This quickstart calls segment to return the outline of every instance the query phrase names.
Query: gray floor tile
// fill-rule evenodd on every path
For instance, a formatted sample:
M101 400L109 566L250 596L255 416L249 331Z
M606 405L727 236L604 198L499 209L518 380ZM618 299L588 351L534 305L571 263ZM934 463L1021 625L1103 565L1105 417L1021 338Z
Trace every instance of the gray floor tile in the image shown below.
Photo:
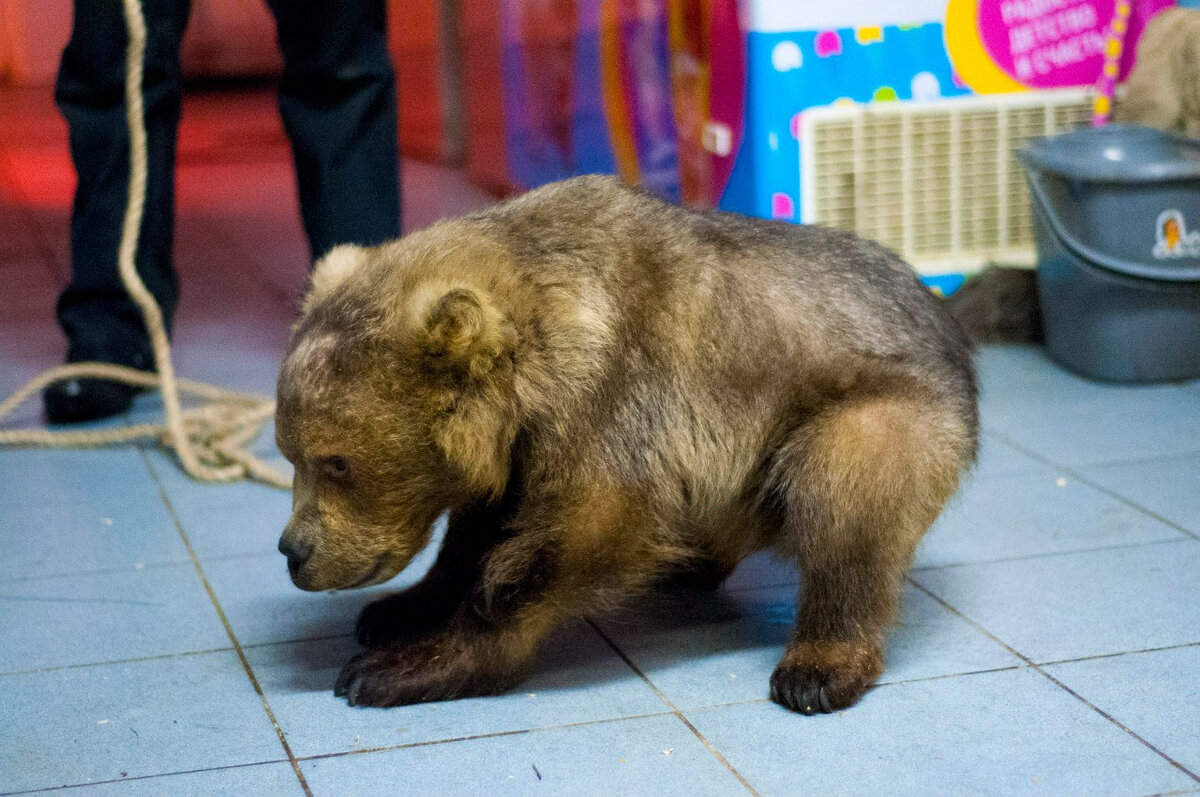
M284 556L277 552L269 555L216 559L205 562L205 572L240 643L250 645L299 640L336 635L352 635L359 611L370 601L399 590L419 579L421 563L415 563L414 572L403 574L385 585L359 590L313 593L301 591L290 581Z
M999 476L1036 471L1044 467L1042 463L1008 444L984 432L980 437L980 449L977 462L965 481L969 483L974 480Z
M5 539L4 554L0 559L0 583L76 573L117 569L136 570L159 564L189 562L188 554L166 509L158 502L138 502L127 505L110 517L67 504L53 505L43 508L23 507L0 514L0 536Z
M1042 466L1034 470L1014 475L974 478L952 499L919 546L916 567L933 567L1185 538L1181 532L1060 471Z
M42 788L229 765L276 760L284 757L278 738L236 655L230 651L0 677L0 691L8 720L0 725L0 792ZM141 793L168 794L172 787L165 780L160 790L139 785Z
M192 564L188 563L133 570L56 577L0 584L0 672L95 663L229 647L230 642Z
M731 575L722 585L723 590L731 592L747 589L757 589L767 587L798 584L799 577L795 565L775 556L769 551L764 551L752 555L743 560Z
M1200 602L1195 599L1200 560L1200 542L1190 540L915 572L914 579L1024 655L1041 662L1200 642Z
M116 781L39 793L64 797L194 797L199 794L208 797L300 797L305 794L291 763L280 763L247 765L133 779L123 778Z
M205 561L210 557L277 554L278 540L291 514L291 496L289 491L254 483L212 484L197 482L186 474L172 456L160 451L151 452L152 467L163 487L170 505L197 554Z
M1172 457L1151 459L1128 463L1092 466L1081 469L1086 477L1194 534L1200 534L1200 452Z
M98 517L119 517L124 506L147 505L160 500L158 489L138 449L127 445L97 449L0 449L0 502L6 508L37 508L60 504L69 504ZM73 428L89 430L115 429L124 426L122 418Z
M1003 795L1089 795L1093 797L1135 797L1194 786L1192 779L1040 674L1024 669L881 687L866 695L859 705L843 712L810 718L798 716L770 703L756 703L687 712L690 720L763 795L814 794L933 797L972 794Z
M1079 694L1195 774L1200 777L1200 670L1200 646L1187 647L1086 660L1046 666L1046 670Z
M590 627L577 623L558 632L545 644L539 665L529 679L505 695L382 709L347 706L345 699L334 696L331 688L344 663L361 649L352 640L345 638L251 648L246 653L296 756L358 750L655 713L667 710L661 700L606 644Z
M1200 451L1200 401L1195 392L1173 384L1131 385L1090 382L1073 375L1048 361L1040 350L1030 347L988 347L979 352L982 422L988 432L1059 464L1085 464Z
M452 797L546 794L642 797L646 795L692 797L747 794L739 782L675 716L623 720L617 723L550 730L303 762L303 770L316 796L367 793L382 795L436 794Z

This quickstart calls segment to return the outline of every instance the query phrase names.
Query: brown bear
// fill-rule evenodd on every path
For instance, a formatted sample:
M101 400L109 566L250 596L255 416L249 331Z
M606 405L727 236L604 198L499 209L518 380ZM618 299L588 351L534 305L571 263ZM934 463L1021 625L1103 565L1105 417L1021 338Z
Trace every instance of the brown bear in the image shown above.
M356 629L367 650L347 663L334 688L352 704L385 706L503 692L528 674L541 641L563 621L620 606L663 581L682 577L716 586L749 553L769 548L797 565L803 578L795 629L769 684L772 699L806 715L852 705L883 670L882 649L915 547L974 460L977 446L977 396L969 345L957 324L894 253L847 232L674 207L608 177L586 176L546 186L486 210L373 248L339 247L318 263L279 378L277 431L279 448L295 466L294 512L280 541L294 584L309 591L379 585L399 573L429 540L435 518L449 510L449 528L436 562L422 583L365 607Z

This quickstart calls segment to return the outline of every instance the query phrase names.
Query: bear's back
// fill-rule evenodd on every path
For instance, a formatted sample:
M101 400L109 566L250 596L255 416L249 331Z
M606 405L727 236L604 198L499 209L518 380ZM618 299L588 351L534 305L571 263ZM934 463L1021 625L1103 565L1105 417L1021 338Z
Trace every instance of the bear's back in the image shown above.
M956 392L971 380L970 347L966 337L906 263L888 249L846 231L758 219L725 212L688 210L671 205L610 177L586 176L544 186L483 214L498 231L528 280L583 284L586 290L603 292L626 351L669 352L669 360L681 354L728 364L739 358L738 379L749 378L748 369L776 379L821 380L811 367L844 371L862 360L910 363L916 370L943 373L949 390Z

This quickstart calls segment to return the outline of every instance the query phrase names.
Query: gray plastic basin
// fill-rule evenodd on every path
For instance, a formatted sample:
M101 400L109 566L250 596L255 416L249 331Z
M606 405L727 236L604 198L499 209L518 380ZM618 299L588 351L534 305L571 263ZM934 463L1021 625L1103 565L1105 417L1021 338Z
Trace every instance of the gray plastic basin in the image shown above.
M1021 156L1027 167L1038 252L1038 278L1048 351L1058 360L1085 376L1118 381L1154 381L1200 377L1200 142L1143 127L1112 125L1102 128L1087 128L1050 138L1032 140Z

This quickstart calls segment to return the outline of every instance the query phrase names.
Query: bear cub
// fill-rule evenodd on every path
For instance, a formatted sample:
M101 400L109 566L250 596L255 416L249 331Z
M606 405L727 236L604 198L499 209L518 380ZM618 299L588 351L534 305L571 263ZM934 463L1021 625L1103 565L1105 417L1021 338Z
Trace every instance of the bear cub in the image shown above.
M295 469L293 513L279 543L295 585L306 590L348 589L386 582L428 543L435 518L449 511L448 532L436 561L423 582L365 607L356 629L365 651L348 661L334 688L354 705L386 706L498 693L514 686L531 671L540 643L562 622L624 605L663 582L685 579L716 587L746 555L767 548L796 565L802 576L795 628L769 683L772 700L806 715L852 705L883 671L883 647L916 546L976 457L978 420L975 379L966 337L904 262L887 250L847 232L674 207L607 177L587 176L545 186L477 214L442 223L378 247L338 246L318 263L290 341L278 384L277 440Z

